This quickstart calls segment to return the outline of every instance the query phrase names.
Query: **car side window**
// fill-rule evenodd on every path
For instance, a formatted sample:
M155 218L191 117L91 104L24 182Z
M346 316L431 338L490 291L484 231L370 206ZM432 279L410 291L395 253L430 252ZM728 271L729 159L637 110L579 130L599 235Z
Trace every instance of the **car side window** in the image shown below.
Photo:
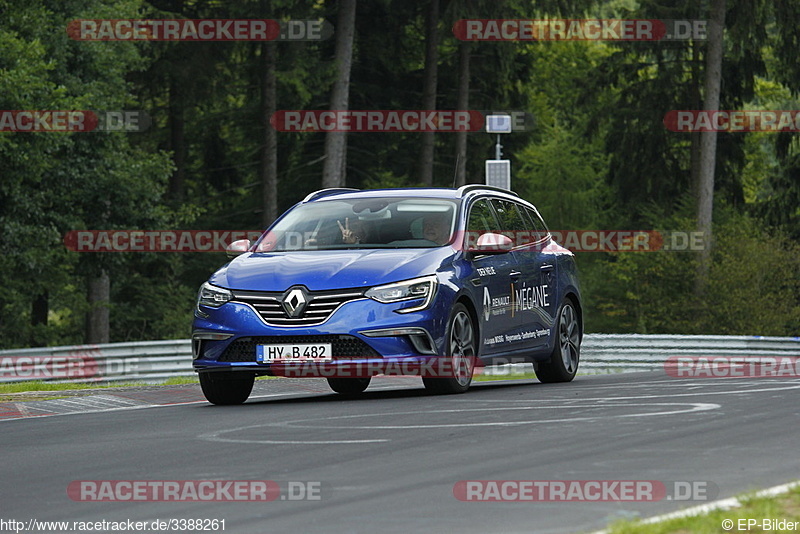
M536 210L530 208L524 207L524 209L531 223L530 229L533 233L533 241L538 241L546 237L549 232L543 220Z
M491 232L498 232L499 230L496 220L487 201L485 200L479 200L471 206L468 222L468 231L474 232L479 235Z
M500 221L500 226L502 233L507 235L513 240L516 235L527 230L529 225L516 202L512 202L507 200L502 200L494 197L491 202Z
M473 203L470 209L467 225L467 233L465 237L465 246L468 248L476 244L478 237L484 234L492 232L499 233L499 227L496 219L489 204L484 198Z

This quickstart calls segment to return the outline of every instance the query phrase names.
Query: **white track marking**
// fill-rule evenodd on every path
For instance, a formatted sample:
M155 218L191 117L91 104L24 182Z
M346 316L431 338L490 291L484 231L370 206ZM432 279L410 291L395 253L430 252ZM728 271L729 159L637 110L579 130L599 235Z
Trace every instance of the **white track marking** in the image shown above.
M271 440L249 439L242 439L221 437L221 435L252 429L273 426L269 424L263 424L259 425L251 425L218 431L199 435L197 439L216 442L249 443L266 444L311 444L315 445L332 444L378 443L391 441L388 439L374 439L352 440Z
M598 420L683 414L719 409L721 405L710 403L649 403L643 404L624 405L635 407L670 406L682 406L687 408L657 412L590 417L575 417L544 420L540 419L519 421L502 421L478 423L464 423L400 425L347 425L341 426L313 424L302 424L320 421L355 419L371 417L394 417L400 415L426 415L435 414L500 411L505 412L519 410L542 410L552 408L546 406L487 408L420 411L408 412L379 413L326 417L322 419L306 419L262 424L219 431L212 435L208 434L199 436L200 439L207 439L215 441L234 439L238 442L262 443L262 441L230 438L221 438L222 434L258 428L312 429L359 430L394 430L483 427L490 426L511 427L516 426ZM362 440L369 443L374 440Z

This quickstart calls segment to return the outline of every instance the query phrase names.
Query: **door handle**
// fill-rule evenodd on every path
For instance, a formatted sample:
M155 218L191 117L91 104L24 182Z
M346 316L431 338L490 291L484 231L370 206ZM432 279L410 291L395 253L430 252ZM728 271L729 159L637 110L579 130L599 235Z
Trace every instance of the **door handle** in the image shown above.
M540 267L541 271L552 271L554 268L555 267L551 264L545 264Z
M510 277L512 281L517 281L520 277L522 273L518 271L511 271L510 273Z

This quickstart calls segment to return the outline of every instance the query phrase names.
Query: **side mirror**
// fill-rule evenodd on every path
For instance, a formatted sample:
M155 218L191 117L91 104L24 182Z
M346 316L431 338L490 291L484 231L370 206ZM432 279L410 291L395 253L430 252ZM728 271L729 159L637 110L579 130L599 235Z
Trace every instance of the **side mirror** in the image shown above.
M249 239L243 239L234 241L226 247L226 255L230 258L234 258L248 251L251 247L251 243Z
M513 241L507 236L495 233L487 233L482 235L478 238L476 243L468 248L467 252L473 255L493 255L507 253L513 248Z

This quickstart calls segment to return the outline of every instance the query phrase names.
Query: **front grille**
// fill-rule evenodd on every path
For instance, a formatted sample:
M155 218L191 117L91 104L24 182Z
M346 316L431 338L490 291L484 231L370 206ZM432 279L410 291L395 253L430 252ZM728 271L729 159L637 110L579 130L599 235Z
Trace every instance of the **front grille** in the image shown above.
M248 291L231 291L234 297L232 301L246 304L252 307L262 318L268 324L274 326L311 326L320 324L326 321L335 310L345 303L357 299L364 298L364 291L357 289L343 290L316 292L307 292L309 301L300 317L289 317L280 303L284 293Z
M231 343L217 361L226 362L256 362L256 345L283 344L289 344L332 343L333 359L351 359L378 358L382 357L367 344L354 336L346 335L312 335L308 336L263 336L239 338Z

